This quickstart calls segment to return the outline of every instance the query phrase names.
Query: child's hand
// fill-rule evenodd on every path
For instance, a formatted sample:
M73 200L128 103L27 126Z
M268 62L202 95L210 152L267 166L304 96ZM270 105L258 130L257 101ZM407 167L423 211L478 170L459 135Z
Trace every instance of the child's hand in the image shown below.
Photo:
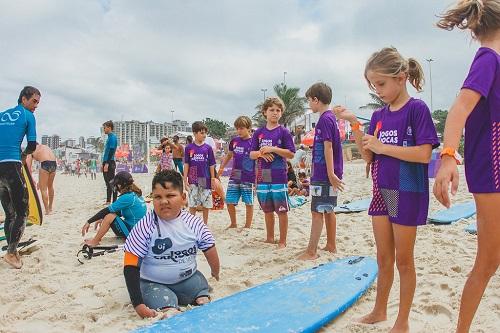
M219 273L216 273L212 271L211 274L211 276L215 278L217 282L218 280L219 282Z
M355 115L351 112L347 110L348 109L343 106L340 105L333 107L333 111L335 115L338 119L342 119L348 121L352 123L357 121L357 119Z
M338 178L335 174L330 174L328 175L329 181L330 183L335 190L340 191L342 192L344 189L344 182Z
M83 227L82 228L82 236L85 236L86 233L88 233L90 226L90 224L89 223L85 223Z
M384 149L385 145L381 142L374 136L366 134L367 135L364 135L362 139L363 149L372 151L374 153L378 154L382 154Z
M260 158L261 158L268 162L272 162L274 160L274 156L271 152L270 154L261 154Z
M157 314L157 312L156 311L149 308L144 304L141 304L135 307L135 309L136 313L142 318L151 318L156 316Z
M261 148L260 148L259 152L263 155L266 154L270 154L274 152L274 148L276 147L269 146L265 146Z
M448 208L450 207L449 186L451 182L451 194L454 195L457 193L459 182L459 177L456 162L453 158L449 157L444 157L441 161L441 165L438 171L436 176L434 185L433 190L434 195L439 202L443 205Z

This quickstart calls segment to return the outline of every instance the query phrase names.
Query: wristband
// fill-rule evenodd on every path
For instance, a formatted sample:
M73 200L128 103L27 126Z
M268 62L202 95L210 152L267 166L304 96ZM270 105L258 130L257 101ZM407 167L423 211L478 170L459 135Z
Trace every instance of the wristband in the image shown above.
M458 165L462 164L463 159L461 155L454 149L449 147L444 147L440 154L441 159L444 156L448 156L453 157Z
M354 123L352 123L350 124L352 131L359 130L360 130L361 123L358 121Z

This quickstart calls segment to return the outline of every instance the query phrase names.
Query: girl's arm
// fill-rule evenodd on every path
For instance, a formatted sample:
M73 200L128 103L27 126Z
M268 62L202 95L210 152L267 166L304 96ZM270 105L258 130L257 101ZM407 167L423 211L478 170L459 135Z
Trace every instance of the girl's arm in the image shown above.
M365 149L369 149L375 153L389 156L405 161L409 162L422 163L429 163L432 155L432 144L423 144L418 146L408 147L399 146L384 144L374 137L369 135L364 135L363 142Z
M203 253L204 254L209 265L211 269L211 274L218 282L219 278L220 268L220 263L218 254L215 245L212 247Z
M446 121L444 132L444 148L450 148L456 151L458 148L460 139L467 119L481 98L481 94L473 90L464 88L460 92L449 112ZM446 207L450 208L449 187L451 182L451 192L454 196L458 189L459 181L459 177L455 160L453 156L443 155L440 168L436 176L433 192L437 200Z
M362 159L367 163L371 163L373 160L373 152L369 150L364 149L363 146L362 140L364 133L360 128L361 125L356 116L352 112L348 111L345 107L341 106L336 106L333 110L335 114L338 119L342 119L350 122L353 135L354 133L355 142L361 154Z

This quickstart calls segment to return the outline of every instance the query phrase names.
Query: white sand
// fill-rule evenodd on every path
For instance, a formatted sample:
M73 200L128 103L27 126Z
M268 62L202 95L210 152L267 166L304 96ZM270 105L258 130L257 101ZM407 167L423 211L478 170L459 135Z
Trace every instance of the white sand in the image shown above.
M123 332L155 321L139 319L130 303L122 272L122 253L115 253L92 259L81 266L75 258L82 240L80 229L86 219L103 207L105 188L101 174L96 181L59 174L56 178L56 193L55 214L46 217L43 227L34 226L27 228L23 239L34 236L43 241L39 250L23 257L24 267L20 270L9 269L3 261L0 265L0 278L2 289L0 296L0 332ZM288 249L280 252L273 246L261 242L265 235L263 215L257 208L252 230L224 230L229 223L226 211L210 213L209 226L215 235L222 264L220 282L209 280L214 289L213 298L220 298L263 282L325 262L349 255L364 255L375 256L375 246L369 217L366 212L348 215L342 214L337 216L338 255L320 251L321 258L314 262L299 262L295 258L308 244L310 224L310 209L308 204L289 213ZM425 226L419 228L416 246L417 286L411 317L412 332L453 332L457 318L460 297L467 274L472 266L476 250L476 237L462 231L474 218L448 226ZM375 301L375 286L342 316L324 328L321 332L387 332L396 318L399 294L399 281L397 273L389 302L389 321L371 326L352 323L352 319L370 311ZM491 281L474 321L472 332L500 332L500 280L498 273ZM346 192L341 195L339 202L367 197L371 195L371 181L364 178L364 163L352 162L345 165ZM144 192L149 193L152 175L134 175ZM465 181L462 173L460 192L455 201L461 202L473 198L466 190ZM207 276L211 275L204 258L201 254L198 261L201 271ZM108 234L103 244L118 244L119 240ZM431 212L441 208L436 201L431 199ZM243 226L244 212L242 208L238 212L239 224ZM326 241L322 237L321 246Z

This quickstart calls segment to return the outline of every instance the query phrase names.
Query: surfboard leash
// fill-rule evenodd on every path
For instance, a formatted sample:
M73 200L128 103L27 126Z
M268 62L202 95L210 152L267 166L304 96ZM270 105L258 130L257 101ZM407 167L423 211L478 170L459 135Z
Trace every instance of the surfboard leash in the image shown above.
M86 244L78 251L77 255L77 259L80 264L84 264L84 260L89 260L95 257L101 256L107 253L111 253L123 250L124 246L124 245L101 246L98 246L92 247Z

